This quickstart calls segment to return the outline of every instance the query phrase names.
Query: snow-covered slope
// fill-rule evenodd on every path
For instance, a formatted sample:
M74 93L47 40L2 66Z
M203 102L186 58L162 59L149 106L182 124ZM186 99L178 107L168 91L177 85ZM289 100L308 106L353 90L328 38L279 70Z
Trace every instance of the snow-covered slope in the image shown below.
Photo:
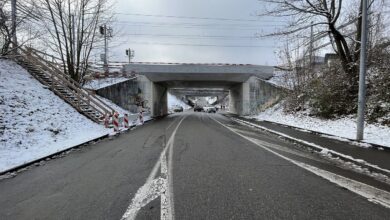
M182 109L187 109L191 108L191 107L175 96L169 93L168 94L168 108L171 109L175 107L176 106L181 106L184 108Z
M325 120L308 116L302 113L288 114L283 112L282 104L278 104L271 108L270 108L256 116L250 116L258 120L265 120L279 123L314 131L337 136L345 138L354 139L356 136L356 119L352 118L342 118L335 120ZM370 124L366 124L365 129L365 137L364 141L370 143L377 144L385 146L390 147L390 127L383 126L379 125Z
M77 112L76 110L55 95L36 80L21 67L10 61L0 59L0 110L1 114L0 121L0 171L4 170L67 148L101 136L109 133L109 130L93 122Z
M217 101L217 97L205 97L207 101L208 104L210 105L216 102Z
M84 88L95 90L96 90L115 84L120 83L125 81L130 80L130 78L122 77L117 77L113 78L108 78L94 79L86 82L84 86Z

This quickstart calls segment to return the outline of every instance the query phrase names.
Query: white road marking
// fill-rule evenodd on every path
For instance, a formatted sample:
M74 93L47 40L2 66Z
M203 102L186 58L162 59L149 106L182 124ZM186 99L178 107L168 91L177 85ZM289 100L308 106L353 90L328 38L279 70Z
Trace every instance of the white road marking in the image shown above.
M261 129L269 132L286 138L301 143L305 145L308 145L312 147L321 150L319 151L329 152L340 157L349 159L358 163L362 163L366 166L379 170L388 174L390 174L390 170L385 169L378 166L374 164L368 163L368 162L361 159L357 159L352 157L352 156L347 155L328 149L313 143L292 137L283 133L272 130L262 126L245 121L238 119L231 119L241 124L247 125Z
M132 219L130 220L135 219L136 216L139 210L146 205L152 201L160 196L163 191L165 191L164 186L166 181L167 180L160 177L144 184L137 192L130 205L121 219Z
M160 210L160 218L166 220L164 219L169 219L170 208L170 196L168 190L168 181L165 181L164 188L164 190L161 195ZM168 168L167 163L166 156L165 153L163 159L162 157L161 166L161 173L162 177L166 180L168 180Z
M173 180L171 176L172 174L172 159L174 140L175 136L180 125L187 116L184 116L179 122L172 133L159 157L147 179L144 185L139 189L138 189L126 211L122 216L121 220L134 220L136 217L140 209L155 199L161 196L161 219L168 220L174 220L174 213L172 183L168 182ZM161 167L161 177L155 179L159 167ZM167 165L166 153L169 148L169 154L168 156L170 161Z
M176 134L176 131L178 130L175 130L172 136L172 141L170 143L168 157L168 165L167 182L167 186L168 196L169 194L168 200L170 207L169 218L167 219L174 219L174 209L173 190L173 179L172 181L173 176L172 172L173 168L173 156L174 138L173 138ZM161 219L163 219L162 216Z
M179 117L178 118L173 120L166 128L165 130L167 130L177 121Z
M267 146L269 148L270 148L281 151L291 154L317 161L321 162L324 161L309 154L300 152L293 150L292 149L287 147L283 147L279 145L256 139L257 142ZM249 135L253 135L253 133L248 132L237 129L231 128L232 129L235 131L242 133L245 133Z
M213 118L212 119L232 132L251 142L267 151L300 167L331 182L336 184L349 190L361 196L366 198L370 201L375 203L380 204L387 208L390 208L390 193L388 192L348 178L339 175L325 170L320 169L316 167L300 162L294 160L284 156L270 149L264 145L256 139L245 136L236 131Z

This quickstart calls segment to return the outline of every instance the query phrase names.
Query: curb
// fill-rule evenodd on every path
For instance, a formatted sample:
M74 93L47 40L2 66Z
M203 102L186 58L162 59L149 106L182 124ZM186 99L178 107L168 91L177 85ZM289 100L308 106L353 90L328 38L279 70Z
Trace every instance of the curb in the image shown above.
M232 117L226 116L233 119L233 121L257 128L273 134L277 135L286 140L299 144L306 146L316 151L316 152L320 152L324 150L326 150L328 154L335 158L340 158L346 161L351 162L369 170L372 171L388 176L390 176L390 170L385 169L373 164L372 164L360 159L356 159L348 155L345 155L341 153L334 151L306 141L291 137L291 136L281 133L283 132L278 132L271 129L266 128L262 126L251 123L241 119L239 119Z
M0 176L5 174L14 172L27 167L34 164L55 156L57 156L65 152L82 146L82 145L89 144L92 142L94 142L102 140L109 137L109 134L107 134L91 140L90 140L74 146L64 149L48 155L31 161L6 170L0 172Z
M297 127L280 123L266 120L261 120L261 121L272 124L278 125L283 127L287 127L298 131L302 131L317 135L321 135L328 136L330 140L331 139L332 139L343 142L349 142L347 141L353 142L359 144L367 144L371 145L372 148L376 150L386 151L390 151L390 147L385 146L373 143L363 141L359 141L352 139L331 134L324 133L307 129ZM232 116L227 114L223 114L224 116L232 118L239 118L240 120L247 121L253 121L253 119L244 118L237 116ZM341 140L344 139L346 140Z
M275 122L264 120L261 121L281 126L286 127L299 131L303 131L303 130L312 134L319 135L329 136L329 137L331 140L333 136L335 140L343 142L348 142L348 141L357 143L362 144L367 144L371 145L373 149L377 150L386 151L390 151L390 149L389 147L373 143L362 141L360 141L344 137L336 136L338 135L329 134L311 130L306 129L293 126ZM346 140L341 140L344 139Z

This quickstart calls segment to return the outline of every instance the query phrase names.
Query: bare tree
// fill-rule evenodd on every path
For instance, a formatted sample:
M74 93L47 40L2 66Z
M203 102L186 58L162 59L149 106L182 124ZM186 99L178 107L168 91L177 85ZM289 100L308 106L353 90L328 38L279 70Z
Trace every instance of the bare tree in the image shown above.
M101 40L99 37L99 26L109 21L110 17L108 10L110 7L107 0L39 0L40 9L39 13L42 18L43 27L48 32L43 38L43 42L49 50L60 58L63 71L77 81L82 82L88 68L88 61L91 53L97 42Z
M329 36L330 41L341 62L342 69L348 77L351 94L357 94L358 84L358 62L360 55L361 21L362 23L361 13L362 9L361 0L353 0L351 1L341 0L259 0L272 6L264 15L270 16L287 17L291 18L291 22L283 29L270 34L268 36L293 36L305 35L313 25L316 31L315 35L315 39L320 39L325 36ZM350 25L355 23L355 28L351 31ZM370 7L374 4L374 0L371 0ZM309 38L307 44L311 43Z
M8 2L9 1L5 1L0 3L0 44L1 48L0 55L4 55L8 53L9 52L12 41L11 37L12 37L10 20L10 16L9 12L10 11L5 8L9 7Z
M18 44L14 45L23 45L27 43L36 38L40 34L32 27L31 22L38 19L34 16L33 12L35 8L30 0L18 0L16 6L17 12L16 23L17 31L12 29L11 10L11 0L5 0L0 2L0 55L7 55L11 53L16 47L10 47L13 43L13 39L14 31L20 39Z

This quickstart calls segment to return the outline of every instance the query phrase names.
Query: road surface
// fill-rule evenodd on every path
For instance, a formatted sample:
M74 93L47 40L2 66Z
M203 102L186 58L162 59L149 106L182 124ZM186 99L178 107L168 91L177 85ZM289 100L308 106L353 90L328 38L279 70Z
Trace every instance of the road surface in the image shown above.
M46 161L43 166L32 167L12 178L0 180L0 219L184 219L372 219L390 219L390 209L349 190L342 185L331 182L332 175L338 175L337 181L345 180L348 184L357 184L358 189L371 185L381 192L389 191L388 185L380 183L364 176L341 168L325 158L272 135L238 124L219 114L185 112L171 115L165 118L148 123L129 132L71 152L64 157Z

